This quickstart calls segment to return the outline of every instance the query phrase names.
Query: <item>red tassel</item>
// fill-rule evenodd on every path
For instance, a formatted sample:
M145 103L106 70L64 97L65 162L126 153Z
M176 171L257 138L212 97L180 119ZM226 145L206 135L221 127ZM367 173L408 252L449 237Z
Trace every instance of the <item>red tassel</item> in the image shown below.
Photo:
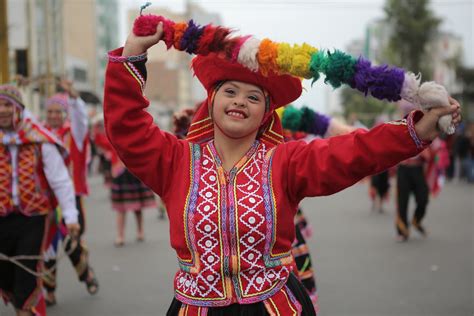
M138 36L147 36L155 34L157 26L160 21L160 17L155 15L150 14L148 15L141 15L135 19L133 29L133 33Z

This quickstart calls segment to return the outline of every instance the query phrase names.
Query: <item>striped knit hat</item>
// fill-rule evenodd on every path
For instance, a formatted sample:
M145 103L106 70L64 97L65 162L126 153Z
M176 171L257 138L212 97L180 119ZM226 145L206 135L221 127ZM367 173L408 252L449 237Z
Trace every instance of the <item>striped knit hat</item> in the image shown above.
M14 105L21 110L24 110L25 106L22 101L21 93L20 92L15 86L7 84L3 85L0 85L0 99L2 99L6 100L10 102Z
M67 110L68 106L68 95L64 93L58 93L54 95L46 100L46 108L54 104L58 104L62 106L64 110Z

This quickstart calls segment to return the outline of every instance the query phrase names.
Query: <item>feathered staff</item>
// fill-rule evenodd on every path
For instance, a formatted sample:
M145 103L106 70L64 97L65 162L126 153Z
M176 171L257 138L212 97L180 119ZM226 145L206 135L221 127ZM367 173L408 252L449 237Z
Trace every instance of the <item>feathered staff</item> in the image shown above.
M254 71L259 71L265 74L269 72L291 75L312 80L313 83L319 79L321 73L325 75L324 82L336 88L344 84L381 100L396 101L404 99L424 109L449 105L448 93L444 87L432 81L421 84L421 76L406 71L400 68L384 65L375 66L368 60L361 57L355 58L339 50L333 52L320 50L305 43L301 45L274 42L269 39L260 40L250 35L244 36L233 35L230 29L210 24L203 26L198 25L192 19L187 23L176 23L162 16L151 15L143 15L142 12L150 3L141 7L140 16L134 21L133 33L138 36L147 36L155 34L158 23L163 22L163 39L168 49L172 47L190 54L206 55L212 52L230 60L238 63ZM455 131L450 114L440 118L438 123L441 130L452 135Z

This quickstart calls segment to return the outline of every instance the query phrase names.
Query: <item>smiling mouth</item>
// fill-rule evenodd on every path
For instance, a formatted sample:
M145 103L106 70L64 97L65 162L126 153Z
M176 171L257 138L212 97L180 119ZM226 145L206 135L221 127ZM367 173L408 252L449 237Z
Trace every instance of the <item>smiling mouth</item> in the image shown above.
M230 110L226 112L226 115L236 118L240 119L244 119L248 117L247 116L243 111L235 110Z

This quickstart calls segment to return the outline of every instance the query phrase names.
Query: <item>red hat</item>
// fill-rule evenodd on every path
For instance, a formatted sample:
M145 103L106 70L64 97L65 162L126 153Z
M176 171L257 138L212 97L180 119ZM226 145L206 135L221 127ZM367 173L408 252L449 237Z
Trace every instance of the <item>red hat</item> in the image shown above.
M270 109L273 110L290 103L297 99L302 94L302 84L299 78L289 75L280 75L273 73L269 73L265 76L259 71L255 72L239 64L220 57L216 53L212 53L206 56L197 55L192 62L192 67L197 78L208 92L210 94L218 82L232 80L253 84L262 88L270 94Z
M200 105L195 114L187 135L187 139L192 142L201 143L209 140L213 138L214 134L212 118L209 113L209 106L212 100L215 88L219 82L231 80L239 81L256 85L263 89L270 97L269 103L270 109L266 114L261 129L259 139L271 147L283 142L282 128L280 120L274 110L295 100L302 94L302 87L301 80L296 77L288 75L279 75L274 73L270 73L266 76L259 72L252 71L239 64L220 57L216 53L212 53L206 56L199 55L192 60L192 67L196 76L208 92L208 98Z

